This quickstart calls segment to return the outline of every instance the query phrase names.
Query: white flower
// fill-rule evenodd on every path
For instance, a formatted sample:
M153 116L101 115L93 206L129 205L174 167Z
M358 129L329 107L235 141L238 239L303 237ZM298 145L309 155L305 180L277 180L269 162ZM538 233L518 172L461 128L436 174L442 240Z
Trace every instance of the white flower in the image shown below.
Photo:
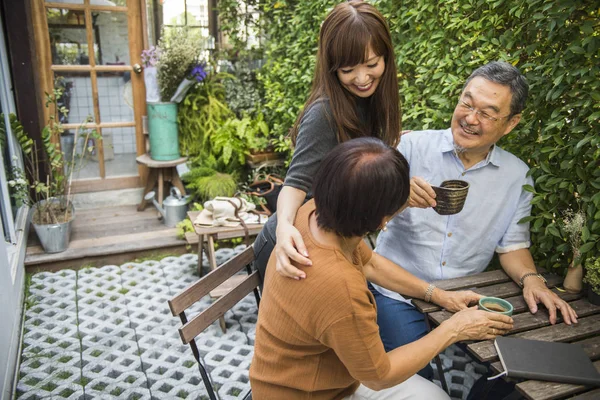
M9 182L8 180L8 184L10 187L14 187L16 184L16 182L14 180L10 180Z
M22 185L26 185L27 183L24 179L20 178L16 180L17 184Z

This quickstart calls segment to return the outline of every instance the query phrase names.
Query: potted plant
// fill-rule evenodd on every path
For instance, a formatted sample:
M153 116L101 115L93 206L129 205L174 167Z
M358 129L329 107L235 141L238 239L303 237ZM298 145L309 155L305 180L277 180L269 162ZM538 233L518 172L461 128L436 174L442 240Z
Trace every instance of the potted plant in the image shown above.
M162 161L174 160L180 157L178 140L177 105L184 97L186 93L193 84L200 82L206 77L205 64L199 61L201 50L198 40L185 29L177 29L160 41L159 46L144 50L141 57L145 70L144 80L146 85L148 125L150 146L150 155L152 159Z
M586 260L585 267L585 275L584 282L588 285L587 294L588 299L592 304L596 305L600 305L600 257L591 257Z
M67 249L69 243L72 223L75 217L75 210L72 202L73 194L71 189L74 171L81 162L86 153L91 151L92 147L85 147L78 156L76 151L71 152L70 158L66 158L58 145L53 142L53 138L59 137L63 130L60 120L54 116L50 117L48 123L42 130L42 137L43 149L38 149L36 144L26 133L14 114L10 115L12 129L23 153L26 171L21 170L15 163L12 167L12 178L8 183L14 190L13 196L17 202L26 204L31 206L31 222L46 253L57 253ZM59 115L66 115L69 111L63 106L59 106L58 101L62 94L62 89L55 89L52 95L47 94L46 106L54 106ZM84 143L88 143L90 138L101 140L96 131L85 128L86 121L75 132L75 142L81 137L85 138ZM40 176L39 164L45 158L49 164L49 173L44 177Z
M245 117L241 120L245 122L245 139L247 148L246 161L250 167L254 167L261 162L281 159L280 154L276 152L270 137L269 134L270 134L268 126L264 120L264 117L262 113L258 113L256 117L252 119Z

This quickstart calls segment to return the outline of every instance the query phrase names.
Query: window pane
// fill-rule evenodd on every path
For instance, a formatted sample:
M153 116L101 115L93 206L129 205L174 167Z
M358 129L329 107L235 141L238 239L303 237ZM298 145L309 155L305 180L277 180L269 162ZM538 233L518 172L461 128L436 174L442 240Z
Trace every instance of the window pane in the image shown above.
M94 111L92 97L91 79L89 72L57 72L55 75L55 88L61 88L63 91L63 97L58 101L59 105L66 107L68 110L66 116L60 115L60 121L64 124L68 123L73 124L81 124L89 118L94 122Z
M162 7L163 13L163 25L174 25L181 26L185 25L185 0L164 0Z
M100 44L97 60L97 64L102 65L130 65L128 27L127 14L123 12L93 12L94 27L96 42Z
M207 0L187 0L187 24L190 26L208 26L209 13L208 2Z
M47 11L47 17L52 57L52 63L58 65L89 65L89 51L88 46L84 11L49 8ZM97 53L97 38L94 37L94 52Z
M120 71L118 72L102 72L97 75L100 118L101 122L130 122L134 121L133 108L133 101L130 72L128 71Z
M117 128L103 128L102 131L106 177L126 176L136 176L138 172L136 161L136 148L135 127L121 127Z

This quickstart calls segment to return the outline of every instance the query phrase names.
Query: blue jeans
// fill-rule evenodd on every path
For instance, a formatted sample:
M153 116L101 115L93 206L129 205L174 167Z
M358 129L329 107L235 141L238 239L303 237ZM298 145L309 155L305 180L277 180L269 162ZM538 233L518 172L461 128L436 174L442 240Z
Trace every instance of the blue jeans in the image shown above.
M369 283L368 287L373 294L377 305L377 320L380 331L380 336L384 345L386 352L415 341L426 335L428 331L424 315L411 305L404 302L398 301L385 296L380 293ZM433 368L429 364L417 373L428 380L433 380Z

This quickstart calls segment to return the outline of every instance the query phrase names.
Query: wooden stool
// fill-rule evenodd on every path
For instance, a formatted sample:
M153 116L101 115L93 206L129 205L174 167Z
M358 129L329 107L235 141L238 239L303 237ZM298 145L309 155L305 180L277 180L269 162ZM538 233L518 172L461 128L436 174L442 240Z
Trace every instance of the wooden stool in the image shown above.
M186 194L185 189L176 169L177 165L185 163L187 161L187 157L182 157L178 159L169 161L159 161L151 159L147 153L136 158L136 163L146 165L149 169L149 173L146 186L142 196L142 200L137 209L139 211L143 211L147 205L147 201L143 198L146 194L153 190L154 186L158 185L158 191L157 200L162 207L164 192L164 182L170 182L171 184L179 189L182 195Z

